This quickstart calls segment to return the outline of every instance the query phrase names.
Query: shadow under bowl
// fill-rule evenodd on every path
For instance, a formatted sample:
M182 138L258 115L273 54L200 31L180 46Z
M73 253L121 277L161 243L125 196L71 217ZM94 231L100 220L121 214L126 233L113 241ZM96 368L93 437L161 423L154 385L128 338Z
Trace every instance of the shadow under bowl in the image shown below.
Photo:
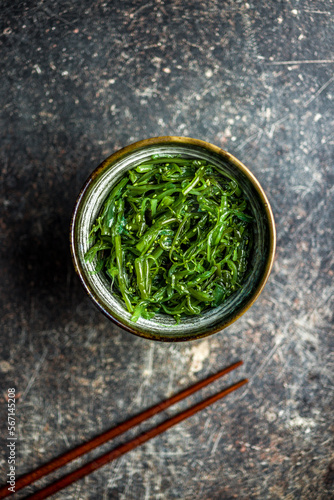
M215 333L225 328L244 314L260 295L269 276L274 259L276 240L274 217L265 193L256 178L239 160L218 147L201 140L182 137L167 136L147 139L137 142L122 149L107 158L89 177L83 187L76 202L71 222L70 237L71 250L74 266L86 291L91 299L106 316L120 327L134 334L148 339L172 342L198 339ZM181 155L187 158L196 158L206 160L215 166L221 173L231 175L237 180L249 202L255 220L253 224L254 240L250 263L250 271L242 287L218 307L209 309L198 316L185 317L177 325L173 318L167 315L159 314L150 320L140 318L136 323L132 322L123 302L120 298L111 292L109 283L102 273L92 274L95 265L85 262L84 256L89 248L88 235L105 199L112 188L126 172L155 154L164 155Z

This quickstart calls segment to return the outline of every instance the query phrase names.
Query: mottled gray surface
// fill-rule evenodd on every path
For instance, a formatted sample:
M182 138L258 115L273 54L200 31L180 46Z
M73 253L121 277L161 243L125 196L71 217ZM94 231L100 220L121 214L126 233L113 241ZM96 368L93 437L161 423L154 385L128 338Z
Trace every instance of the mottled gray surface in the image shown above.
M197 380L241 358L245 367L214 386L217 388L248 375L250 385L53 497L57 499L116 499L125 500L324 499L333 498L334 470L333 439L333 232L334 228L333 107L334 86L333 25L333 4L331 0L233 1L99 1L2 1L1 6L1 223L1 344L0 359L1 482L7 474L6 388L16 386L17 395L18 473L24 473ZM276 217L278 237L277 257L271 277L257 303L236 323L216 336L186 344L159 344L139 339L113 326L91 305L72 269L68 245L69 220L75 198L86 177L101 160L124 145L147 137L167 134L192 136L211 142L236 155L255 173L268 195Z

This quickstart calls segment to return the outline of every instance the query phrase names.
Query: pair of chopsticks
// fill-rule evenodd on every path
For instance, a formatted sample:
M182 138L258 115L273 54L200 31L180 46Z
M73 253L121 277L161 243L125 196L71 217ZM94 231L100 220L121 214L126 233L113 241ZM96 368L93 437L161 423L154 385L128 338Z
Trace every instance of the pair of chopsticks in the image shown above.
M22 476L16 480L15 492L33 483L39 479L89 452L146 420L203 388L243 364L241 360L215 374L214 374L156 405L131 418L125 422L95 437L89 441L71 450L33 471ZM151 439L229 394L247 383L247 378L238 382L179 413L151 429L91 461L25 498L40 500L48 497L103 466L108 463ZM12 494L8 489L7 485L0 489L0 500Z

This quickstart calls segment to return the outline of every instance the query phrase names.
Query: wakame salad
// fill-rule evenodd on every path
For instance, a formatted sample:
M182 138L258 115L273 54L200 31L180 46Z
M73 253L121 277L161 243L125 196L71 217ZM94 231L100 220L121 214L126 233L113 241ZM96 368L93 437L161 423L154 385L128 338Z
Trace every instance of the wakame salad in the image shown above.
M253 220L249 203L237 181L229 175L220 173L213 165L205 160L168 155L162 156L156 155L126 173L109 193L91 230L89 237L90 248L85 255L86 262L94 262L96 273L104 273L110 284L112 292L122 298L135 323L139 317L150 320L158 313L170 315L179 323L181 317L200 314L209 308L218 306L243 285L248 270L253 238Z

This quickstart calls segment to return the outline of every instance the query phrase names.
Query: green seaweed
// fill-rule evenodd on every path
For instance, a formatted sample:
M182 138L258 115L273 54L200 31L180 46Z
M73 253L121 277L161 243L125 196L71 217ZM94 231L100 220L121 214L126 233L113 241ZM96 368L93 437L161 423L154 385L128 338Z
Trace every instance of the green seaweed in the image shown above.
M253 219L249 204L238 182L229 175L222 174L212 165L206 161L169 155L160 156L156 155L149 160L138 165L123 176L107 197L88 237L90 248L85 255L86 262L95 262L95 272L103 272L110 281L113 292L123 299L134 323L140 318L149 319L160 313L171 315L178 324L181 317L197 315L210 308L217 307L242 286L248 271L253 238Z

